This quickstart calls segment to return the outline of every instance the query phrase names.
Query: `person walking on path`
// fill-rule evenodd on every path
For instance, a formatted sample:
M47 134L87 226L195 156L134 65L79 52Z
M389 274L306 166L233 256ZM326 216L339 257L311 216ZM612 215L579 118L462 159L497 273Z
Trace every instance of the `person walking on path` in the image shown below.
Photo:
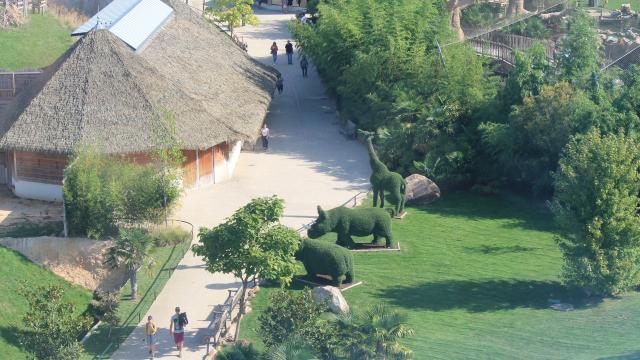
M276 64L278 55L278 47L275 41L274 41L270 49L270 52L272 56L274 66Z
M145 338L147 342L148 346L148 352L150 356L151 359L154 359L155 347L155 337L157 330L157 328L155 324L151 315L149 315L148 318L148 322L146 323L145 332Z
M276 82L276 87L278 91L279 94L282 94L283 90L283 79L281 75L279 75Z
M180 307L175 307L175 314L171 317L170 322L170 333L173 337L176 346L179 352L178 358L182 358L182 351L184 343L184 327L186 323L184 319L186 318L186 314L180 314Z
M302 71L302 76L306 78L307 76L308 78L308 61L306 58L306 56L303 56L300 62L300 64Z
M288 61L288 63L290 66L293 62L293 54L294 52L292 43L288 40L286 45L285 46L286 53Z
M266 123L263 126L262 130L261 128L261 135L263 148L265 151L268 150L268 141L270 134L269 128L268 127Z

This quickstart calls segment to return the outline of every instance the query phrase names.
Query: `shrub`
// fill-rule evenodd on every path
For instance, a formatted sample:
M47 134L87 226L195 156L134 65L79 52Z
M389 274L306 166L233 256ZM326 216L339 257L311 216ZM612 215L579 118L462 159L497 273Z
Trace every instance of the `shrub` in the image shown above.
M215 354L215 360L258 360L262 359L262 354L252 344L248 342L243 340L233 344L223 346L220 351Z
M74 314L74 305L63 301L62 297L64 292L58 284L50 287L44 287L30 288L27 283L20 288L19 292L29 304L29 308L23 319L26 330L19 334L19 340L26 350L35 358L43 360L74 360L79 358L82 352L82 346L78 339L84 331L88 330L92 322L90 317L79 317Z
M310 288L303 291L293 291L280 289L269 295L269 305L259 317L259 327L258 331L264 343L271 348L275 348L285 343L294 336L303 343L308 345L315 351L322 354L323 358L330 358L336 343L336 339L328 321L320 317L326 309L325 305L317 304L313 301Z
M555 193L553 210L557 219L562 226L564 238L557 238L565 259L563 275L567 281L591 292L605 295L614 294L631 288L640 284L640 220L638 213L640 186L640 149L636 139L622 134L602 136L596 129L583 136L575 137L568 144L560 161L559 169L555 176Z
M319 240L312 240L308 239L303 241L300 248L296 254L296 258L302 262L309 276L315 276L318 274L331 276L335 286L339 286L344 276L346 282L352 282L354 277L353 262L353 256L349 250L341 246Z
M178 245L185 242L191 241L192 237L191 232L177 226L171 226L167 227L158 227L154 229L150 232L150 236L154 242L156 247L162 247Z

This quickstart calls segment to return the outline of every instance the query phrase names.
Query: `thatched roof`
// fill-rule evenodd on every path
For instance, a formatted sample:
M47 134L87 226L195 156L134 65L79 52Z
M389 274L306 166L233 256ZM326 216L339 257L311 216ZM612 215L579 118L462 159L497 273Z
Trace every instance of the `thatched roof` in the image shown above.
M8 108L0 117L0 148L38 152L71 153L77 145L98 142L109 152L123 153L145 151L157 146L157 139L153 134L158 125L157 112L161 109L167 109L174 113L179 137L184 149L205 149L224 141L255 139L266 114L274 87L276 71L258 63L235 45L228 36L203 20L181 1L165 0L176 11L174 18L156 33L143 50L136 53L122 41L107 30L93 30L86 35L45 71L43 78L20 94L15 105Z

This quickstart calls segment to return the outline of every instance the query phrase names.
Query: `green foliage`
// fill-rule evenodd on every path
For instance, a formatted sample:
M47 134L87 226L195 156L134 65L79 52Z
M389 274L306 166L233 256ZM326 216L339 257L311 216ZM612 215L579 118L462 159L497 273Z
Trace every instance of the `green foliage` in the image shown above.
M131 297L134 301L137 297L137 271L143 266L149 267L153 264L154 260L150 253L153 242L145 230L141 229L120 229L115 245L109 248L104 262L112 268L124 267L127 271L129 275L131 287Z
M500 3L477 3L463 9L461 13L461 22L463 26L477 28L487 28L492 26L497 20L502 10Z
M18 335L21 343L34 359L45 360L74 360L79 358L83 348L78 339L92 324L92 318L76 315L74 305L63 300L64 290L59 285L32 287L26 283L18 292L29 304L29 309L23 319L26 330Z
M341 246L323 241L306 239L302 242L299 250L295 255L296 259L300 260L303 264L307 272L308 276L314 277L319 274L331 276L334 286L339 286L344 281L350 283L354 280L353 257L350 251Z
M288 284L291 280L295 270L295 260L294 255L299 246L300 238L297 232L279 223L284 207L284 201L274 196L254 199L243 207L236 211L226 222L211 229L201 228L199 232L199 243L193 246L194 253L204 258L208 270L213 273L218 272L231 273L241 280L243 285L240 303L241 313L244 313L244 299L248 281L259 274L261 278L278 281L282 284Z
M374 235L373 243L379 244L381 238L385 238L387 247L395 247L391 229L391 218L389 214L385 209L375 208L364 208L352 209L344 207L340 207L325 211L318 205L318 217L308 231L309 238L315 239L329 232L335 232L339 235L336 244L344 247L351 248L355 246L352 236L361 236Z
M414 332L407 324L407 316L392 310L381 304L372 306L364 311L355 315L350 313L338 315L336 323L341 332L349 336L343 336L342 350L349 359L375 360L382 359L413 359L413 352L408 348L400 343L401 339L412 336Z
M94 297L90 304L88 311L96 320L101 321L109 326L109 336L112 328L118 326L121 320L118 312L120 295L118 291L109 292L98 290L94 291Z
M567 80L579 84L586 82L593 71L599 70L599 53L598 46L599 42L598 35L591 17L582 11L577 11L573 18L573 21L568 24L568 33L562 40L560 44L559 66L561 75Z
M584 288L588 291L603 295L615 294L634 287L640 284L640 223L638 213L640 186L640 149L635 138L627 136L623 133L602 136L596 129L587 134L573 138L564 151L555 179L556 191L554 199L554 212L564 231L565 237L557 238L565 258L563 274L567 281Z
M99 148L85 147L78 149L72 158L71 163L65 170L64 195L66 217L70 235L87 236L93 238L101 238L117 234L117 224L122 223L158 222L167 215L168 210L180 196L179 175L179 164L183 161L179 145L175 140L175 121L170 113L160 111L156 122L155 135L158 148L152 152L152 161L144 165L134 163L125 156L113 156L104 154Z
M211 15L216 22L221 22L227 24L231 32L239 26L247 24L248 25L254 25L258 23L258 19L253 13L252 6L254 2L253 0L213 0L211 6L212 7L207 7L206 12Z
M64 226L62 221L39 221L37 222L29 220L25 220L23 221L1 226L0 229L0 237L17 237L15 238L26 237L51 236L62 236L64 233Z
M494 155L503 175L521 189L532 189L538 194L549 194L552 190L551 172L556 169L561 150L573 134L584 132L598 124L594 117L599 111L597 106L587 98L585 94L575 90L569 83L561 82L552 85L543 86L539 95L525 97L522 104L515 106L506 124L486 123L480 126L483 142Z
M315 356L315 352L302 340L297 336L293 336L284 342L276 346L272 347L268 350L266 358L269 360L318 360L318 357Z
M539 17L533 16L521 21L516 22L508 28L507 27L507 32L517 35L533 38L540 39L548 39L551 35L551 31L547 28L545 24Z
M215 355L215 360L259 360L263 359L263 354L258 350L250 343L246 341L240 341L235 343L231 344L224 345Z
M178 226L170 226L168 227L158 226L151 231L149 235L153 241L156 247L162 247L178 245L182 243L189 242L191 239L191 232L184 229Z
M258 316L259 326L258 332L264 344L273 350L284 344L286 348L287 339L297 338L298 342L310 345L315 352L329 354L335 341L332 329L329 328L329 323L320 316L326 309L326 305L314 303L311 290L297 291L279 289L269 294L269 306Z

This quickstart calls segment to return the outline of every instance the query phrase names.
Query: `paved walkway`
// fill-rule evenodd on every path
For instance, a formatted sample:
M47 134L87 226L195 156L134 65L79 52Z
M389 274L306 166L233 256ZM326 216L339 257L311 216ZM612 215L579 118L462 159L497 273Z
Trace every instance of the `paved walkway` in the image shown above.
M183 197L181 207L175 217L192 222L196 227L217 225L252 198L276 194L286 200L284 224L296 228L316 218L316 204L328 208L339 205L357 193L368 188L369 165L365 148L355 141L348 141L339 133L334 105L324 96L324 90L315 71L311 68L307 79L302 78L299 65L286 65L286 56L282 53L276 66L282 72L284 80L284 94L275 96L267 119L273 136L269 152L242 153L233 180L200 189L191 190ZM231 275L207 273L201 260L189 251L149 311L159 326L158 358L175 359L177 353L168 332L169 320L175 306L179 305L188 313L190 322L186 336L184 359L203 359L206 348L203 344L214 306L223 302L227 295L227 290L240 285ZM277 41L282 51L289 36L286 25L291 16L264 10L257 12L261 22L258 27L247 27L236 31L249 45L249 54L266 63L270 63L269 47L272 41ZM114 359L147 359L140 325L114 355Z

